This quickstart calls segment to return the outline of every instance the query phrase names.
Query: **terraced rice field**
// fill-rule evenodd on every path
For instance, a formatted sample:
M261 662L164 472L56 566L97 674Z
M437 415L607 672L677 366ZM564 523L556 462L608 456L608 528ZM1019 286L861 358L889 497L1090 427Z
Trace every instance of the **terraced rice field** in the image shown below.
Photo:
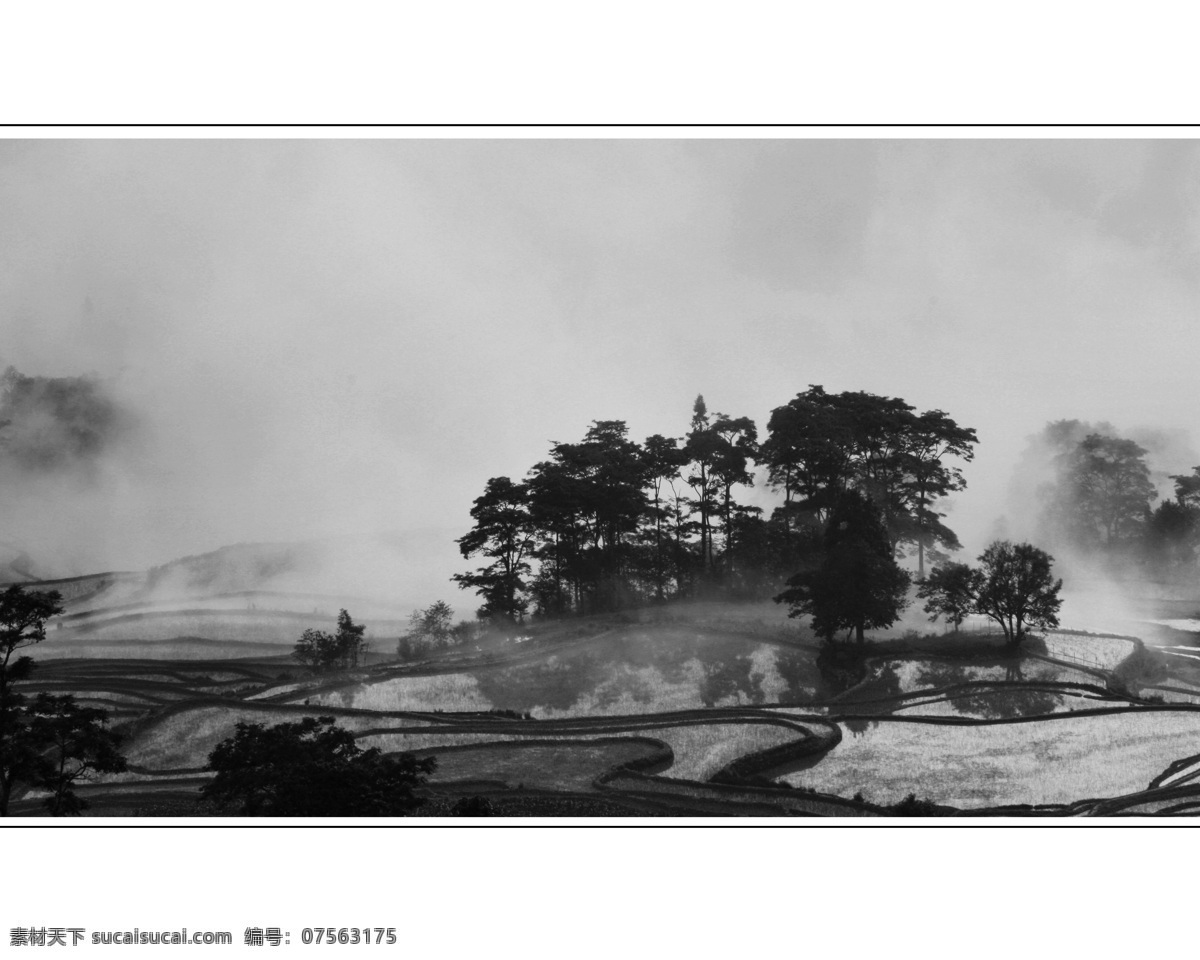
M1055 632L1046 635L1041 642L1048 656L1062 659L1101 669L1110 670L1114 668L1123 660L1134 652L1135 644L1131 639L1096 635L1063 633Z
M632 738L625 738L602 742L565 741L561 743L525 742L515 741L434 751L439 765L432 780L437 783L464 781L489 781L510 788L576 792L589 792L598 778L615 767L654 756L658 749L655 744Z
M812 650L743 638L672 631L655 635L636 629L503 666L481 666L468 671L404 676L316 695L311 702L370 710L510 710L544 719L584 716L615 716L709 707L739 706L809 700L821 693L821 680Z
M533 795L620 800L645 813L878 816L909 794L966 812L1015 804L1035 805L1041 813L1177 810L1200 802L1200 775L1183 761L1200 754L1200 669L1187 660L1150 656L1144 682L1109 684L1136 644L1123 639L1054 635L1015 658L988 636L938 637L926 653L919 642L890 637L870 645L863 660L828 661L805 633L748 617L720 617L718 608L698 619L660 615L652 622L586 624L536 630L526 639L435 651L413 665L389 660L386 651L350 675L310 676L289 658L290 645L255 643L252 629L239 639L141 639L52 631L29 692L73 692L82 702L107 708L125 731L130 772L99 778L85 789L99 811L189 810L196 804L208 754L241 720L265 725L331 714L366 747L433 754L440 765L428 788L432 797ZM212 615L226 626L245 613L206 610L186 615L192 627ZM129 622L171 630L184 626L157 614ZM270 611L250 611L246 621L270 622ZM278 619L293 634L299 611ZM1165 709L1144 698L1154 695L1181 706ZM32 811L37 796L17 801Z
M122 748L131 765L159 770L198 769L205 764L209 752L222 740L233 735L236 723L240 721L268 725L297 721L306 716L334 715L340 725L354 731L385 725L395 726L400 722L397 718L368 714L344 714L334 709L297 707L284 709L247 702L190 706L162 714L141 725ZM419 727L431 722L418 717L406 718L402 719L405 726Z
M768 722L739 722L735 723L705 722L667 726L654 726L631 723L600 726L592 736L606 738L624 734L661 740L671 749L674 759L663 771L663 775L684 780L706 780L741 756L800 740L804 734L794 726ZM579 740L590 736L585 728L574 728L529 722L517 733L510 724L501 732L432 729L364 735L361 739L363 746L376 746L386 751L417 751L436 754L439 747L459 747L492 743L518 743L523 740Z
M1124 701L1106 699L1097 695L1075 695L1031 688L1008 689L1002 688L949 695L933 694L926 698L908 701L894 710L894 716L952 717L984 720L1007 719L1089 710L1120 704Z
M969 808L1017 804L1068 804L1082 799L1115 797L1147 789L1151 781L1175 759L1200 752L1200 713L1146 710L1096 716L1063 716L1032 722L973 725L942 725L889 718L871 722L863 731L852 733L810 769L787 775L788 783L848 797L861 790L870 801L893 804L912 792L940 803Z

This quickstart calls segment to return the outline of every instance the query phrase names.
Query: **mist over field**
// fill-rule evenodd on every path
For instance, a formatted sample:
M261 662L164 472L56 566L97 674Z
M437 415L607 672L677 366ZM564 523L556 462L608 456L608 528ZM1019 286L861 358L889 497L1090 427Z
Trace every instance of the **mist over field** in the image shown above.
M1172 474L1195 466L1200 353L1196 145L1180 141L486 141L7 141L0 142L0 364L32 380L11 418L20 428L0 486L4 549L44 577L151 567L234 543L335 542L314 579L418 604L443 596L467 610L474 604L447 581L466 565L452 541L470 528L469 509L490 476L521 476L556 441L577 441L592 420L626 420L632 437L683 435L697 392L715 409L765 425L769 412L812 384L900 397L921 410L939 409L978 431L979 447L947 517L971 558L995 535L1032 536L1038 528L1030 494L1044 468L1028 441L1053 419L1106 423L1143 445L1163 496ZM73 400L49 424L39 421L55 384ZM778 500L761 482L741 499L768 509ZM60 431L75 416L87 430Z

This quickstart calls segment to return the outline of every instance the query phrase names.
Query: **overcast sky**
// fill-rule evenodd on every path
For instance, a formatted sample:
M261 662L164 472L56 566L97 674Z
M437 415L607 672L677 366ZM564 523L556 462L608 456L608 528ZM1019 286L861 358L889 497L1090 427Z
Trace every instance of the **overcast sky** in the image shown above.
M684 433L697 392L712 409L764 423L771 410L811 384L900 396L921 410L939 408L978 432L981 446L949 522L975 552L994 529L1022 440L1049 420L1070 417L1191 432L1200 404L1198 153L1187 141L453 141L130 141L0 141L0 361L33 375L100 374L143 419L138 439L89 484L43 485L33 506L4 500L15 536L110 567L135 568L230 543L435 528L455 537L469 529L469 506L491 475L522 476L554 440L579 440L592 419L626 419L634 436Z

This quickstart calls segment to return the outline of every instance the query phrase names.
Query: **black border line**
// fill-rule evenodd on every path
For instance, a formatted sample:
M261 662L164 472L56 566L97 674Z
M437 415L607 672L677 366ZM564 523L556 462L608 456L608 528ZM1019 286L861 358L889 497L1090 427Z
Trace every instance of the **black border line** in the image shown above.
M806 130L837 129L1085 129L1196 129L1200 134L1200 122L1143 123L1139 122L1073 122L1067 123L1010 121L991 123L965 122L877 122L783 123L777 122L749 123L675 122L659 123L642 121L625 123L614 121L582 123L554 122L417 122L307 123L302 121L257 123L244 121L224 123L218 121L185 123L149 122L73 122L0 122L0 129L88 128L157 129L257 128L262 129L617 129L784 129Z

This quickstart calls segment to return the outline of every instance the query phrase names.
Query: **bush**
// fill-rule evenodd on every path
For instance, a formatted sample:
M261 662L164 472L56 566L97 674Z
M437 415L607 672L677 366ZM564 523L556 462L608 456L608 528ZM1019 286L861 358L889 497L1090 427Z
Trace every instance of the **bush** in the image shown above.
M488 797L478 796L460 798L451 808L450 816L461 817L491 817L496 815L495 809Z
M409 633L406 635L414 640L421 640L433 647L445 647L458 639L452 626L453 609L443 601L437 601L424 610L414 610L409 619Z
M342 608L337 619L338 632L333 634L314 629L305 630L294 648L292 656L316 673L355 668L366 655L365 625L355 624L346 610Z
M325 716L267 727L238 721L235 736L222 742L210 753L206 769L216 771L216 777L202 788L203 796L221 808L242 816L396 816L406 814L424 802L413 792L437 766L433 757L418 759L409 754L384 755L376 748L364 751L358 747L352 733L335 725L334 717Z
M950 808L940 806L930 801L917 799L914 793L910 793L902 801L887 808L890 815L897 816L929 817L949 815L954 811Z
M420 636L404 635L399 638L397 649L397 655L400 660L406 662L411 662L419 659L427 653L428 645Z

